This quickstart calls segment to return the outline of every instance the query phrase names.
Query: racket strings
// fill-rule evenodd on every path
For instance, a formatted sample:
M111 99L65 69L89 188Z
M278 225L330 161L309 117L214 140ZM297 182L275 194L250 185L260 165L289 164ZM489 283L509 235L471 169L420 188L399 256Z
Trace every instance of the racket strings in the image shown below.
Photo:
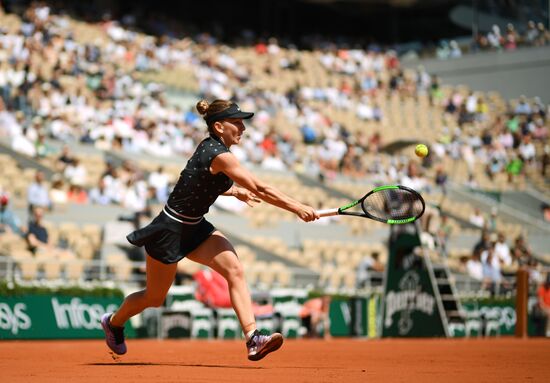
M384 189L376 192L370 195L363 201L362 206L364 211L373 216L384 220L393 219L395 220L406 219L419 216L422 212L424 207L420 198L412 192L401 189Z

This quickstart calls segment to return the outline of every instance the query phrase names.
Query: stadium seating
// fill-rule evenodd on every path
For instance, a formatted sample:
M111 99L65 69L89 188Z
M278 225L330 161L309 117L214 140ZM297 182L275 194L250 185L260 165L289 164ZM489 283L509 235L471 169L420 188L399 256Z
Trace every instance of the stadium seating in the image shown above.
M426 91L416 90L416 71L403 69L401 89L391 90L390 83L396 71L384 65L376 74L380 86L368 96L370 103L378 105L383 116L380 120L359 118L357 108L361 101L361 93L350 92L345 102L337 103L327 97L307 96L331 88L337 88L353 81L354 77L323 65L323 51L303 51L281 47L277 54L258 55L252 47L201 46L193 41L173 42L173 49L185 46L192 58L158 65L154 70L142 71L135 68L135 63L122 57L109 56L123 75L130 74L145 82L151 81L189 92L202 92L200 71L220 65L219 58L225 55L250 71L249 76L255 92L281 97L297 88L302 108L317 111L332 123L339 123L353 136L380 132L383 144L404 139L434 144L458 129L479 136L483 125L474 123L459 127L456 117L444 112L444 102L455 93L465 98L472 92L467 86L441 86L441 94L436 100ZM289 246L287 242L253 234L293 222L297 219L290 213L267 204L243 212L252 229L250 244L269 252L274 257L268 260L260 259L253 248L238 244L236 248L252 285L265 289L291 286L294 282L294 264L319 274L319 286L334 290L355 288L355 270L362 259L377 252L385 265L388 256L386 247L376 234L385 229L384 224L362 219L336 220L331 224L345 227L357 241L368 237L370 243L319 238L302 238L298 247ZM100 255L104 242L102 224L63 221L45 223L52 242L67 247L71 251L32 254L23 239L7 234L0 235L1 253L12 258L19 266L22 279L31 280L40 277L47 279L83 280L94 274L98 264L105 263L109 271L108 275L119 281L133 281L135 268L125 252L114 252ZM388 154L379 148L365 151L361 157L363 169L360 179L347 177L327 165L325 183L315 187L301 180L294 173L309 176L300 163L284 172L258 172L260 177L301 201L317 208L327 208L343 205L350 198L357 198L374 186L387 180L387 175L371 171L369 166L378 162L385 172L397 158L402 166L415 159L411 150ZM447 155L438 160L457 185L464 185L472 174L481 189L490 191L525 190L529 182L548 194L547 181L536 166L527 166L524 174L509 181L506 172L497 173L492 180L487 175L485 163L477 160L471 170L461 158L454 159ZM8 155L0 153L0 186L10 192L14 207L23 212L26 207L26 193L35 173L35 168L23 166ZM274 110L266 125L280 136L291 138L297 157L306 157L321 146L317 143L310 145L304 143L300 130L301 120L274 101ZM112 50L114 44L105 28L66 17L77 44L97 45L105 53ZM447 198L439 208L451 216L450 223L454 236L479 236L478 230L465 225L473 211L473 206ZM107 147L105 153L102 149L77 154L87 173L85 187L88 191L97 184L106 167L104 153L120 155L123 149ZM475 92L490 104L487 119L492 121L517 106L518 100L505 100L497 92ZM496 219L496 231L502 231L509 239L528 234L522 224ZM452 247L448 253L448 263L455 272L460 273L459 259L470 255L471 247ZM21 18L10 14L1 14L0 23L10 33L17 33L21 26ZM33 160L55 172L60 172L56 152ZM163 162L138 158L135 162L137 170L146 174L155 170ZM178 179L183 162L181 157L176 163L164 163L172 185ZM76 76L66 75L59 79L66 91L79 88ZM115 110L115 103L100 99L94 92L84 90L91 102ZM138 49L153 37L137 32L128 46ZM201 267L191 262L182 262L177 269L190 276ZM288 71L279 64L290 58L299 58L301 68ZM431 188L423 193L428 201L442 201L441 195L429 181ZM240 88L231 68L225 68L228 75L228 87ZM427 181L435 178L435 166L421 168ZM536 151L539 155L544 149L544 142L536 142ZM213 62L211 66L200 66L196 62ZM162 204L157 202L152 208L156 213ZM539 258L550 264L547 254ZM516 269L515 265L504 271L511 273ZM433 252L434 259L440 259L440 253ZM389 53L383 52L381 56L385 61ZM105 220L118 219L111 216Z

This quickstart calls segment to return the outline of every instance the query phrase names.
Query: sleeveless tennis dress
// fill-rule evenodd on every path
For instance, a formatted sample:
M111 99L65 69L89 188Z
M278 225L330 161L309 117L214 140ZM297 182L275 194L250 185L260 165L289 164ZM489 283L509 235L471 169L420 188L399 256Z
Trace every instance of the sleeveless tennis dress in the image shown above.
M126 239L132 244L139 247L144 246L148 254L154 258L166 264L176 263L198 247L202 243L215 231L215 227L203 217L218 196L230 189L233 183L231 179L221 172L215 175L210 172L210 164L217 155L230 151L217 136L211 135L200 143L181 174L179 179L168 199L167 203L157 217L148 225L129 234Z

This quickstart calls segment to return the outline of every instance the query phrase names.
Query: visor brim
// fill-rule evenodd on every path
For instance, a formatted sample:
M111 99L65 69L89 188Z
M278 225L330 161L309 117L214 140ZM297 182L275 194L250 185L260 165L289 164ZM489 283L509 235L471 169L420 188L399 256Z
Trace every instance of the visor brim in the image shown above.
M226 119L249 119L253 117L254 115L254 113L250 112L238 112L236 113L231 115L225 118Z

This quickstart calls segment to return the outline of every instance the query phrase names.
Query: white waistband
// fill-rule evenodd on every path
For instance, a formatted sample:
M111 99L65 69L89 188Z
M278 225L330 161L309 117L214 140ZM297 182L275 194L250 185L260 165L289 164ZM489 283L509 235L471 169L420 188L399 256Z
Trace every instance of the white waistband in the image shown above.
M163 208L163 212L170 218L180 223L190 225L195 225L201 222L204 218L205 217L200 217L200 219L198 221L194 222L188 222L177 218L168 212L166 208Z
M195 217L191 216L187 216L179 213L172 208L167 204L165 206L173 215L184 218L188 219L192 219L201 220L199 219L204 217L202 216Z

